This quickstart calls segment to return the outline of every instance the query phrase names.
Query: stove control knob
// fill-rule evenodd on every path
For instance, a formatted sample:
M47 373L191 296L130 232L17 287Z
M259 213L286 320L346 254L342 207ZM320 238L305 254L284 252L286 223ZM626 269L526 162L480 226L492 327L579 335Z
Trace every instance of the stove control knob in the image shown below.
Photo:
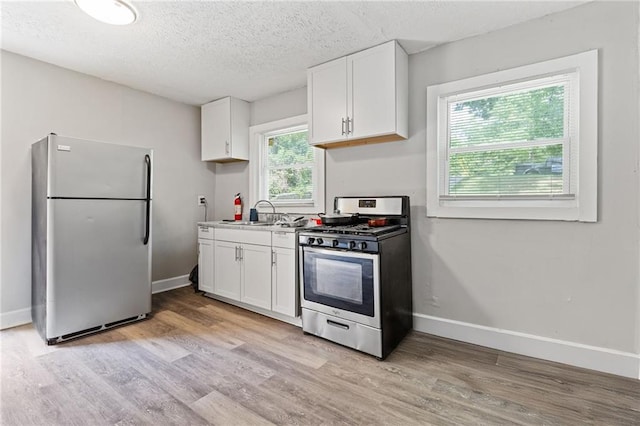
M310 237L308 239L308 244L310 244L310 245L314 243L315 239L316 238Z
M355 241L350 241L349 244L349 249L354 249L356 245Z
M323 239L322 238L318 238L317 240L317 244L320 245L324 244L323 243Z
M359 249L361 250L365 250L367 247L367 243L365 242L360 242L359 245Z
M332 247L337 247L339 245L339 241L337 239L333 239L335 240L332 240Z

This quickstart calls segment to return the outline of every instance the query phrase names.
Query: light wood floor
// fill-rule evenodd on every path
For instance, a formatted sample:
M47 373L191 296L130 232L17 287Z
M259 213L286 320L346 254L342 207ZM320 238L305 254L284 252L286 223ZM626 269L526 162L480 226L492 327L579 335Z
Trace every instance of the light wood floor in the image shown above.
M640 381L579 369L412 332L384 362L312 336L302 334L302 329L194 294L190 287L154 295L154 315L152 319L48 348L30 325L0 332L1 356L1 425L41 425L166 424L187 425L208 424L233 425L273 424L496 425L501 424L640 425Z

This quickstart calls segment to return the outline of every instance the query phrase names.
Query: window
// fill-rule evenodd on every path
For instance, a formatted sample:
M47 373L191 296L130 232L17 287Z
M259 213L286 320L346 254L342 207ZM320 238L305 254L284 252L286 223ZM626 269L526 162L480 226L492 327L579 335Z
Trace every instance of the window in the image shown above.
M427 217L459 217L596 221L597 179L597 50L581 54L462 80L431 86L427 90Z
M273 203L279 212L296 213L316 213L324 211L324 151L308 144L307 115L295 117L250 127L251 148L250 157L251 190L250 201L252 206L259 200L266 199Z

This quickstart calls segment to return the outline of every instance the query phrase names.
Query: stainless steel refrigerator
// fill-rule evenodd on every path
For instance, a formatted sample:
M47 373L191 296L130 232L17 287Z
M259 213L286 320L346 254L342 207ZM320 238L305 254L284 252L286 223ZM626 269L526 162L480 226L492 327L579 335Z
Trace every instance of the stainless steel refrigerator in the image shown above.
M153 151L149 149L77 139L51 134L32 145L32 319L38 331L49 345L144 318L151 312L151 225Z

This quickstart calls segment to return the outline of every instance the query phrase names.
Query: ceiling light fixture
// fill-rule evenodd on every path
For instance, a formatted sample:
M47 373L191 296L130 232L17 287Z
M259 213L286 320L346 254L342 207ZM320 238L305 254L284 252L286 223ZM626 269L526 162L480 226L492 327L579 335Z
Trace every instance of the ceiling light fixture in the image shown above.
M92 17L104 23L115 25L127 25L133 23L137 18L137 14L134 8L123 0L74 0L77 6L86 13Z

